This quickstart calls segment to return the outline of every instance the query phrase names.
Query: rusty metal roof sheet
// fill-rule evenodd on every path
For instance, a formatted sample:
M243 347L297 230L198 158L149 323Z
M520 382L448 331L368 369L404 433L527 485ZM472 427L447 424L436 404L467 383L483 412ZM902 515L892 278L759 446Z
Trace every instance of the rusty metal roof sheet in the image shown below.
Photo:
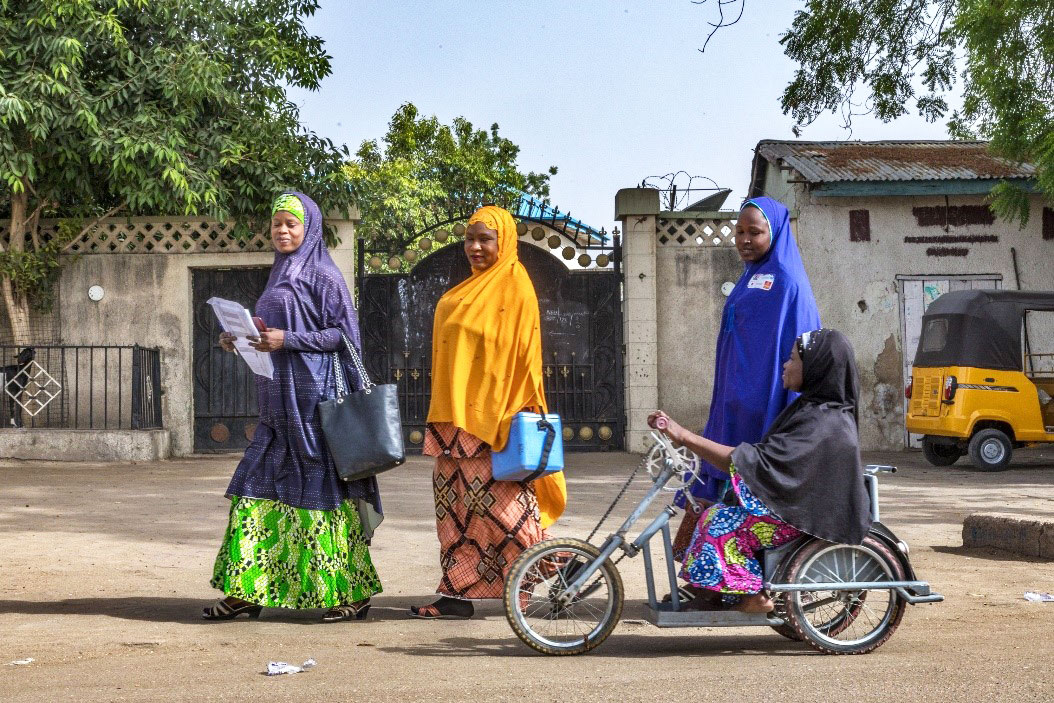
M934 180L1022 179L1035 177L1036 171L1032 163L1017 164L989 153L987 141L865 141L818 142L764 140L758 143L757 152L771 163L796 169L809 183L825 183L849 181L909 181Z

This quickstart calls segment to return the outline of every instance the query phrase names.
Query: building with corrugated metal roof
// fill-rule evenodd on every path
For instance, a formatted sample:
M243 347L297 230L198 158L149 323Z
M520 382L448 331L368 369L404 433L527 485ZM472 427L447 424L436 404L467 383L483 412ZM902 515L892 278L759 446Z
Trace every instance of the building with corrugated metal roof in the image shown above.
M1016 164L991 153L985 141L874 141L812 142L764 140L757 145L751 171L750 195L770 194L770 189L780 191L781 196L793 195L790 185L805 184L811 193L823 196L987 195L998 182L1009 180L1030 189L1036 172L1034 166L1027 163Z
M827 142L762 140L757 146L751 168L749 196L767 195L787 204L795 218L795 232L825 325L847 332L856 349L862 389L861 440L868 449L897 449L909 440L904 429L904 388L919 339L922 315L929 303L947 291L968 288L1054 290L1054 211L1035 189L1033 164L1010 162L991 153L985 141L861 141ZM1031 215L1025 227L1001 220L988 208L988 193L1002 181L1012 182L1031 192ZM1054 313L1030 317L1032 347L1054 353Z

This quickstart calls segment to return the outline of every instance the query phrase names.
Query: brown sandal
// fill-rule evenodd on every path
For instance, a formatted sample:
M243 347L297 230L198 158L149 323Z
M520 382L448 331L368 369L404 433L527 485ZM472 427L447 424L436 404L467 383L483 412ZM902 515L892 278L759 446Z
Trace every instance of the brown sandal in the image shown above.
M739 612L755 614L763 614L773 612L775 605L771 598L763 593L744 595L735 607Z
M464 601L447 597L442 597L431 604L423 606L411 606L409 616L413 618L434 620L439 619L470 619L474 613L474 605L469 601Z

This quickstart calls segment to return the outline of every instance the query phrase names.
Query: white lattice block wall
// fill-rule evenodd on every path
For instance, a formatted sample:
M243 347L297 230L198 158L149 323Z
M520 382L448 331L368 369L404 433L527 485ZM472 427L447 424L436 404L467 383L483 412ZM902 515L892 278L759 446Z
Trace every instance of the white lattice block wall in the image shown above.
M67 246L65 251L76 254L171 254L273 251L268 232L256 233L248 237L237 237L233 235L234 224L205 220L175 220L168 218L116 218L103 221ZM39 233L45 240L57 236L59 220L43 220ZM0 232L6 233L6 228L0 226Z
M656 235L660 246L711 247L734 246L735 225L738 213L730 213L730 217L689 217L661 216L656 219Z

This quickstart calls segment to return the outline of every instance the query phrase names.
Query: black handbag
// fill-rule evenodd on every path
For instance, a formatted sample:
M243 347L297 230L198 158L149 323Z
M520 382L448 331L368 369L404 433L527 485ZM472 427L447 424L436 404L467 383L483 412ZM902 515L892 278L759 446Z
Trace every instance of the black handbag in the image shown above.
M342 333L343 344L350 354L363 385L362 390L350 392L338 351L333 352L333 363L337 397L319 403L318 407L324 437L340 478L347 482L363 479L394 468L405 462L405 450L397 388L395 384L376 385L371 382L357 351Z

